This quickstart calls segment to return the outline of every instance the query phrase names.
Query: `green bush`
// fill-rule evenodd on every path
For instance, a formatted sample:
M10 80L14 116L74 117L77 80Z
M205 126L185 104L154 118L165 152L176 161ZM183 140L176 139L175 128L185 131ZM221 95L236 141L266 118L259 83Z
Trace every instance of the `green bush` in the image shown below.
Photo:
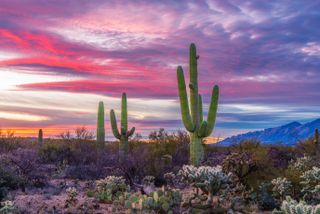
M269 147L262 145L258 142L254 141L245 141L231 148L231 154L224 160L222 164L225 172L229 172L233 173L241 183L247 187L247 189L252 189L257 190L260 184L265 181L270 181L279 176L280 170L274 167L271 159L269 153Z
M17 189L21 187L24 187L25 183L25 181L18 173L16 169L9 165L5 165L1 163L0 166L0 200L1 200L7 196L8 191Z

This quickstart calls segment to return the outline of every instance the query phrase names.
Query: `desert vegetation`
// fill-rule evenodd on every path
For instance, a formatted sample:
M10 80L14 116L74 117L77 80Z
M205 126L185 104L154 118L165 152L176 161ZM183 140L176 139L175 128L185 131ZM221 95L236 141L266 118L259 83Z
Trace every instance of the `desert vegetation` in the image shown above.
M119 130L114 111L110 110L110 118L113 136L118 140L111 142L105 142L104 105L101 101L98 106L98 113L96 137L84 127L76 128L73 133L66 131L53 139L45 138L45 132L40 129L37 140L15 137L14 132L0 133L0 213L204 213L276 213L291 214L309 213L313 214L320 213L320 189L319 134L316 128L314 136L301 142L295 147L280 145L264 145L259 142L249 140L230 147L223 147L203 144L203 140L213 132L218 104L219 90L217 86L213 86L207 121L203 121L202 99L198 91L197 70L197 56L195 44L190 45L190 97L188 101L182 66L177 68L177 74L182 120L187 131L180 130L170 133L161 128L149 134L149 142L141 139L140 134L135 132L135 127L128 129L127 95L122 94L121 117L121 125Z

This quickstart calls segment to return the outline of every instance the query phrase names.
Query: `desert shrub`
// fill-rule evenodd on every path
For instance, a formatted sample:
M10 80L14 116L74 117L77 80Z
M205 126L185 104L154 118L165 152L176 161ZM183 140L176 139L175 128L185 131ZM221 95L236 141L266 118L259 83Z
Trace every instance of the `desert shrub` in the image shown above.
M252 189L257 190L260 184L265 181L269 181L274 178L279 174L279 169L275 168L273 165L269 155L268 154L268 147L262 145L258 142L252 141L246 141L232 147L231 150L232 153L227 157L225 159L222 164L225 172L230 172L236 176L237 180L241 182L248 189Z
M303 201L298 202L294 200L288 196L282 203L281 207L281 211L273 211L273 214L316 214L320 213L320 205L313 206L309 205L308 205Z
M297 152L306 156L314 157L318 155L319 150L318 146L315 144L314 139L315 138L311 137L307 139L299 142L297 146Z
M40 147L39 152L39 156L42 162L47 163L58 163L69 159L70 156L71 158L71 152L70 147L66 144L62 142L59 143L54 141L52 142L46 142Z
M187 198L184 204L185 207L189 207L191 210L198 209L203 210L212 209L213 201L213 197L217 195L220 191L228 188L230 181L230 177L222 171L222 167L220 166L213 167L205 166L196 167L189 165L184 165L180 171L179 170L178 176L181 176L182 181L186 182L194 188L194 190L191 197Z
M301 183L303 188L301 190L304 195L303 198L308 201L314 204L316 204L320 203L320 168L316 167L311 168L313 169L304 172L301 177L302 179Z
M100 202L111 203L115 200L118 200L120 196L122 196L128 189L128 187L125 182L125 179L121 177L113 176L108 176L108 177L96 181L95 196Z
M88 165L67 165L63 170L62 168L65 177L67 178L74 179L86 180L95 179L99 179L99 178L107 176L107 170L104 170L104 167L100 165L92 164Z
M204 165L214 166L217 165L221 165L223 160L231 153L229 147L214 145L210 145L204 144L205 152L205 158L203 164Z
M276 201L274 199L271 192L271 183L269 182L262 182L259 186L257 192L257 200L258 208L261 210L272 210L277 207Z
M271 145L273 146L268 147L268 155L272 161L274 167L278 169L286 169L288 166L291 160L295 158L296 156L296 151L295 147L291 147L279 145Z
M0 136L0 153L6 153L14 150L22 146L21 143L22 139L20 138L14 137L10 137Z
M70 165L75 165L79 166L84 165L89 165L96 164L106 166L114 165L117 161L117 144L115 143L108 143L104 148L99 147L98 149L96 142L91 140L73 139L69 139L67 140L56 140L46 141L39 149L39 156L42 163L58 164L65 161Z
M245 180L248 175L250 175L251 172L255 171L257 167L252 159L251 155L247 153L232 153L232 154L226 157L222 163L223 171L227 173L229 172L236 176L234 178L240 182L245 184Z
M170 134L160 130L160 134L153 134L156 136L151 138L153 142L151 143L142 142L142 141L138 139L134 139L129 142L129 149L130 153L127 157L124 164L119 166L122 170L125 176L129 181L131 180L140 183L141 179L147 175L151 175L155 177L155 182L156 186L160 186L164 184L165 180L164 181L163 175L168 172L178 170L182 165L188 163L188 137L186 133L180 131Z
M7 196L8 191L17 189L25 186L25 181L19 174L16 169L12 166L1 162L0 165L0 200L1 200Z
M144 195L140 193L135 193L131 194L131 193L126 194L125 201L125 207L133 212L133 213L140 212L145 213L143 212L149 213L150 211L154 211L157 213L173 213L175 209L177 209L180 205L182 196L179 190L174 190L172 189L166 190L162 189L164 190L159 190L151 193L147 195Z
M287 196L291 195L292 184L291 183L287 178L278 177L278 178L272 180L271 182L273 186L272 190L274 197L278 198L278 199L282 200Z

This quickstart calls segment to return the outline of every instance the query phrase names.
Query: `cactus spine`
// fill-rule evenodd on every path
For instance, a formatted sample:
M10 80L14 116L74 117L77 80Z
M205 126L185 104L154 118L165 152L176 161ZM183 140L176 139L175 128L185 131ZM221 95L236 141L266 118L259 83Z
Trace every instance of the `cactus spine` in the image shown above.
M134 134L135 128L134 126L129 132L128 129L127 110L127 101L126 94L124 93L122 94L121 113L121 127L120 131L118 130L116 118L115 113L113 109L110 111L110 119L112 130L114 137L120 140L119 147L119 156L120 160L124 160L123 159L128 152L129 147L128 142L128 138Z
M97 128L97 143L101 145L103 145L105 140L105 135L104 118L104 103L101 101L100 100L98 107L98 111Z
M218 105L219 89L217 85L214 86L212 92L211 101L208 112L207 121L203 121L202 100L201 96L198 91L198 80L197 61L199 57L196 54L196 46L192 43L190 46L189 66L190 80L189 88L190 90L190 105L191 109L189 111L189 104L187 95L186 86L183 70L181 66L178 66L177 71L178 88L180 101L180 105L182 118L183 123L185 127L190 134L190 160L193 165L199 165L203 159L204 155L204 148L202 143L202 139L208 136L212 133L215 123L217 109Z
M43 133L42 129L39 129L38 136L38 144L40 144L40 146L43 142Z

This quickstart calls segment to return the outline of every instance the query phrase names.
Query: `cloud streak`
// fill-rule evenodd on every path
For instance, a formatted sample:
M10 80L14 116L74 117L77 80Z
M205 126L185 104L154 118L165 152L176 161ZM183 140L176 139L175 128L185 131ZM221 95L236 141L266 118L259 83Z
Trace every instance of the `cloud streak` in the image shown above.
M20 96L29 96L37 106L43 99L38 97L30 96L29 92L40 95L64 93L66 99L70 94L75 97L90 94L97 97L111 99L118 98L123 91L128 91L129 98L169 102L174 101L174 107L168 104L162 114L167 115L176 115L174 120L166 116L160 125L151 117L136 117L135 122L143 127L142 132L158 125L166 127L171 130L181 128L177 98L176 71L177 65L182 65L187 77L188 65L188 45L192 42L196 43L200 54L199 65L200 92L204 95L204 100L208 105L212 86L219 83L221 90L221 113L217 131L222 130L225 136L237 131L277 125L294 120L310 120L315 117L316 107L320 105L319 83L320 55L320 30L317 26L320 20L320 4L314 1L287 1L265 2L232 0L196 1L104 1L100 0L84 1L50 1L40 4L34 0L21 1L15 0L3 0L0 6L0 72L11 72L26 75L46 75L48 79L58 76L58 80L26 82L10 79L7 87L0 87L1 93L8 94L15 90L15 99L20 101ZM223 105L262 106L296 106L296 111L286 110L280 114L267 110L265 115L251 108L246 118L239 112L225 112ZM66 116L66 120L61 120L51 115L50 110L45 109L42 115L50 118L50 124L62 125L66 123L76 125L81 123L93 127L95 123L91 115L81 120ZM135 105L132 110L137 115L144 115L140 107ZM0 121L6 123L11 120L0 115ZM157 114L160 108L154 105L151 110ZM11 101L7 100L0 108L4 109ZM278 119L267 123L265 117ZM66 105L72 106L72 100L65 100ZM29 120L26 126L33 126ZM57 99L56 95L47 99ZM33 121L41 126L39 122Z

